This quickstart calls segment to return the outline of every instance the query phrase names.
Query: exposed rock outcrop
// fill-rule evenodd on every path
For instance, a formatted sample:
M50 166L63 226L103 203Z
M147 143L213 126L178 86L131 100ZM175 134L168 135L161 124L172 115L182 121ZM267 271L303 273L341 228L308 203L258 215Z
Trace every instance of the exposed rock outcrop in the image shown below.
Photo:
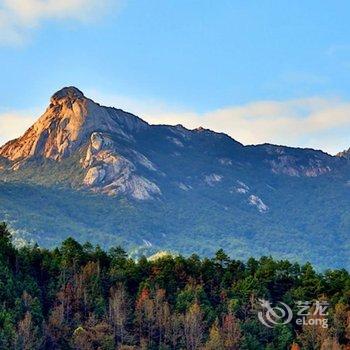
M269 210L268 206L262 201L262 199L255 195L251 195L248 200L250 205L252 205L256 207L260 213L263 213Z
M145 128L148 124L135 116L113 108L102 107L91 100L85 97L81 91L74 87L66 87L56 93L51 97L50 104L46 111L34 125L26 131L23 136L6 144L0 148L0 155L12 161L34 157L42 157L56 160L60 160L69 156L86 142L94 131L99 131L112 132L126 139L133 138L129 133L130 131Z
M85 159L83 161L83 166L88 169L85 177L83 183L94 191L105 193L110 195L127 194L136 199L143 200L152 198L155 195L160 195L161 191L155 183L136 173L136 166L129 160L117 153L117 146L109 136L102 133L92 132L90 143L88 147ZM137 153L137 157L144 163L146 161L143 156ZM146 162L146 166L152 166Z
M60 161L73 155L75 151L87 148L85 159L81 162L86 171L83 185L95 191L110 194L127 194L138 199L150 199L152 195L161 193L159 187L151 181L135 173L136 168L131 161L118 154L113 138L117 138L129 142L133 142L133 134L150 127L147 123L137 117L123 111L113 108L103 107L85 97L81 91L74 87L66 87L57 92L51 97L49 107L36 123L21 137L6 144L0 148L0 156L12 162L12 170L17 171L28 159L43 158ZM155 170L154 165L143 155L135 151L139 162L151 169Z
M332 168L328 165L324 164L321 160L317 159L311 159L305 164L300 163L295 157L284 155L285 156L280 156L275 160L270 161L272 171L277 174L282 174L290 176L295 176L299 177L301 176L312 177L316 177L330 172Z

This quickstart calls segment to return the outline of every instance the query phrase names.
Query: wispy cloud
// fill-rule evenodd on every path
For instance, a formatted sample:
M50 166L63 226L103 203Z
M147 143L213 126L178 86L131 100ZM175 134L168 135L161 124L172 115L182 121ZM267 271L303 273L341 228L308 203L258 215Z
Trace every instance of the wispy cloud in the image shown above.
M75 20L81 22L98 19L101 15L110 6L120 2L115 0L0 0L0 43L21 43L26 40L33 29L38 28L43 21L50 20Z
M24 133L35 121L37 115L36 111L11 111L13 112L8 112L0 114L0 146L7 141L16 138Z

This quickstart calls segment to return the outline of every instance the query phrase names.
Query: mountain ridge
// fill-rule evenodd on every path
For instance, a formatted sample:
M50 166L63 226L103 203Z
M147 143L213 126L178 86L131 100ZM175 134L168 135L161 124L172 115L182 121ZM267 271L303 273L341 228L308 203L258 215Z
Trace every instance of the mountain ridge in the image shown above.
M348 233L350 228L349 177L349 163L345 156L333 156L319 150L288 147L269 144L255 145L243 145L228 135L202 128L190 130L180 125L151 125L136 116L120 109L102 106L87 98L78 88L66 87L54 94L47 109L37 122L19 138L11 141L0 148L0 219L10 221L14 229L27 232L24 236L45 246L52 246L68 235L70 230L64 222L70 222L80 240L91 239L89 231L94 230L92 241L107 247L119 241L132 250L153 253L157 250L170 250L185 253L197 248L199 253L209 255L217 248L226 247L241 258L258 253L290 258L307 257L322 267L338 252L343 251L345 256L337 258L333 266L346 266L350 264L346 252L350 247ZM20 204L25 193L30 193L26 207ZM321 236L324 242L315 242L317 236ZM39 202L48 209L38 207Z
M161 124L150 124L146 121L135 115L131 113L127 112L122 109L111 106L104 106L96 102L91 99L86 97L82 91L77 88L73 86L68 86L61 89L54 93L50 99L50 104L47 109L53 106L57 105L57 102L63 99L69 99L69 103L74 102L74 99L84 99L87 101L91 102L95 105L105 109L110 109L125 114L132 119L135 119L141 122L142 124L150 126L159 126L179 128L192 132L211 132L215 134L224 135L230 138L234 141L246 147L253 146L259 147L260 146L270 146L283 147L293 149L302 149L307 150L320 151L331 156L336 157L341 157L349 151L344 151L340 152L333 156L326 152L320 149L316 149L305 147L286 146L282 144L278 145L270 143L265 143L254 145L244 145L239 142L229 135L223 132L217 132L210 129L204 128L200 126L194 129L189 129L180 124L175 125ZM0 155L4 153L6 154L3 149L9 144L11 144L21 139L23 135L10 141L9 141L0 147ZM40 117L27 131L27 132L35 126L42 117Z

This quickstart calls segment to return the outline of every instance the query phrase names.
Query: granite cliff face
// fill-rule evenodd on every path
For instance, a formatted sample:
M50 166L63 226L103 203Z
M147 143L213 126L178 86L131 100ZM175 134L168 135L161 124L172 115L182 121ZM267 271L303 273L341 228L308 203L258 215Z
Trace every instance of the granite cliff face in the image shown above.
M82 166L86 169L86 175L82 184L94 190L109 194L128 194L137 199L148 199L153 194L159 194L160 190L155 184L148 180L134 174L135 168L132 162L117 153L117 146L109 135L132 143L133 139L132 133L148 128L148 124L135 116L113 108L102 107L84 96L82 92L74 87L67 87L55 93L51 98L50 104L46 111L32 127L26 131L23 136L6 144L0 148L0 155L12 162L12 170L16 171L29 160L43 158L59 161L69 157L82 148L87 148L85 158L82 162Z
M190 130L182 126L151 125L136 116L119 109L101 106L85 96L76 87L66 87L54 94L47 109L37 122L20 137L0 147L0 220L8 221L21 232L34 228L29 237L46 246L57 243L74 229L82 240L88 239L106 245L114 244L116 237L122 238L122 244L149 249L172 249L181 252L192 251L196 246L201 254L212 254L216 248L226 247L231 251L245 252L243 256L271 254L284 257L303 256L321 264L330 252L325 247L332 247L332 256L339 251L350 249L349 235L350 229L350 166L348 151L334 157L321 151L265 144L254 146L244 146L227 135L202 128ZM86 233L93 229L92 237ZM342 259L342 265L350 263Z
M115 133L125 138L129 138L128 132L148 127L147 123L136 117L122 111L111 108L102 107L91 100L85 97L81 91L74 87L67 87L55 93L51 98L50 104L46 111L32 127L21 137L15 140L9 142L0 148L0 155L12 161L19 161L31 157L43 157L58 160L68 157L88 140L93 132L97 130L103 132Z
M159 187L154 183L146 178L136 174L136 167L132 161L117 153L118 146L114 142L108 135L101 132L93 132L91 135L85 158L83 162L83 166L87 171L83 181L83 184L95 191L105 193L110 195L127 194L131 195L133 198L142 200L152 198L152 196L161 194Z

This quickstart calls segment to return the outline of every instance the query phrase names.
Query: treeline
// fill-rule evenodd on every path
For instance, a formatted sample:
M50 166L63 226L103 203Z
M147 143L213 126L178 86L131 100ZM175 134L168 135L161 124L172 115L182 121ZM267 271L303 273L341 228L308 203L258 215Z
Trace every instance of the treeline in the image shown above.
M107 252L88 243L82 245L71 238L64 241L60 247L50 251L36 246L17 249L12 245L10 234L5 224L0 224L0 349L95 349L108 350L165 349L214 350L258 349L312 349L333 350L350 348L350 276L346 270L335 270L317 273L310 264L301 265L287 261L277 261L271 258L250 259L245 263L231 259L220 249L212 259L201 259L195 255L188 257L166 255L151 261L143 257L136 261L129 258L123 249L116 247ZM274 302L283 301L296 311L296 301L329 301L328 329L318 325L297 325L294 321L269 328L260 322L257 315L261 308L258 300L262 298Z

